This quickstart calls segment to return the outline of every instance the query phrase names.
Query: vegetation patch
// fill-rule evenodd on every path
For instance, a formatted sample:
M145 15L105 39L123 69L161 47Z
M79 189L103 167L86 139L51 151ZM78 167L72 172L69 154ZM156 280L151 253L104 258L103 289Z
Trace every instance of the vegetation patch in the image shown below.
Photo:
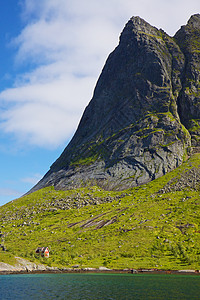
M128 268L194 269L200 269L200 240L199 236L200 232L199 186L190 185L191 173L198 169L200 164L200 155L196 154L180 167L162 177L142 186L119 192L105 191L97 187L83 188L66 191L57 191L52 187L48 187L31 194L10 202L0 208L0 227L1 243L7 251L0 250L0 261L15 265L15 257L22 257L36 263L42 263L49 266L66 267L71 267L75 265L81 267L97 267L104 266L117 269ZM34 252L38 246L49 246L51 256L47 259L39 256ZM185 185L181 189L174 188L181 181L185 175Z
M98 158L98 154L97 154L83 158L81 158L77 160L72 162L70 165L71 166L87 165L93 164L97 159Z

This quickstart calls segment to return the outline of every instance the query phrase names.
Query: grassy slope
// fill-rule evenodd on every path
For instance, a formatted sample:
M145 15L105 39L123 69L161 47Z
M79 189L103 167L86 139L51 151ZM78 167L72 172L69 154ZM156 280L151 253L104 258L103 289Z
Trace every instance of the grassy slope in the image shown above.
M175 269L200 269L200 212L199 207L200 201L199 190L188 188L179 191L164 193L158 192L173 178L178 178L182 174L194 167L200 167L200 154L196 154L180 167L164 176L145 185L122 192L109 192L101 190L97 187L86 188L69 191L55 191L52 187L46 188L6 204L0 208L0 232L4 233L1 243L6 247L7 251L0 250L0 261L14 264L16 255L37 263L42 262L50 266L69 267L76 265L80 267L94 267L105 266L111 268L152 268ZM50 259L39 258L35 253L36 246L50 246ZM89 202L93 203L93 198L104 204L87 205ZM107 226L101 227L106 221L110 221ZM65 204L71 209L61 209Z

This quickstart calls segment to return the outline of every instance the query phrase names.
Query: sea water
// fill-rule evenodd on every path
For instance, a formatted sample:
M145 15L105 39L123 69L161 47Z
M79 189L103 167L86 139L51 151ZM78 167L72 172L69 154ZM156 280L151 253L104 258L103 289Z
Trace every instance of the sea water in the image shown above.
M104 299L108 300L141 299L153 299L157 300L162 299L177 299L182 300L186 299L191 300L196 299L200 300L200 276L194 275L169 275L147 274L24 274L26 275L19 274L17 275L0 275L0 300L21 299L21 300L32 299L62 299L91 300Z

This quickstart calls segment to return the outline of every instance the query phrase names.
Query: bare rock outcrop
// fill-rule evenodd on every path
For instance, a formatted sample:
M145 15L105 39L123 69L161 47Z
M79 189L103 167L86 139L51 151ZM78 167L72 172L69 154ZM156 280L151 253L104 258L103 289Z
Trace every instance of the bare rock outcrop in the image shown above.
M6 263L0 262L0 273L10 273L27 272L42 271L46 271L47 269L47 267L41 264L38 265L25 259L18 257L16 257L17 262L14 266Z

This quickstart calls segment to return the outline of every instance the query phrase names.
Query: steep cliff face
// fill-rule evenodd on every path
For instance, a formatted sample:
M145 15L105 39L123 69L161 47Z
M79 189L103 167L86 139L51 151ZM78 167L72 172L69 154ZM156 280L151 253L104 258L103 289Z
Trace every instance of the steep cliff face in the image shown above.
M161 176L180 165L190 150L191 142L191 135L193 145L197 145L200 134L199 74L200 70L199 62L200 48L200 15L193 15L187 25L182 27L176 34L174 38L169 37L163 30L159 30L138 17L131 18L125 27L121 35L119 44L109 56L97 83L92 100L86 108L74 137L64 151L41 181L35 186L33 190L46 186L53 185L59 189L63 189L87 185L92 185L96 184L106 189L122 189L142 184Z
M176 34L174 38L177 43L180 47L185 56L185 65L182 77L182 89L179 96L178 100L179 106L179 112L181 121L189 131L191 135L192 139L192 145L196 146L200 146L200 141L199 143L200 135L200 15L198 14L191 17L186 26L182 26L180 30Z

